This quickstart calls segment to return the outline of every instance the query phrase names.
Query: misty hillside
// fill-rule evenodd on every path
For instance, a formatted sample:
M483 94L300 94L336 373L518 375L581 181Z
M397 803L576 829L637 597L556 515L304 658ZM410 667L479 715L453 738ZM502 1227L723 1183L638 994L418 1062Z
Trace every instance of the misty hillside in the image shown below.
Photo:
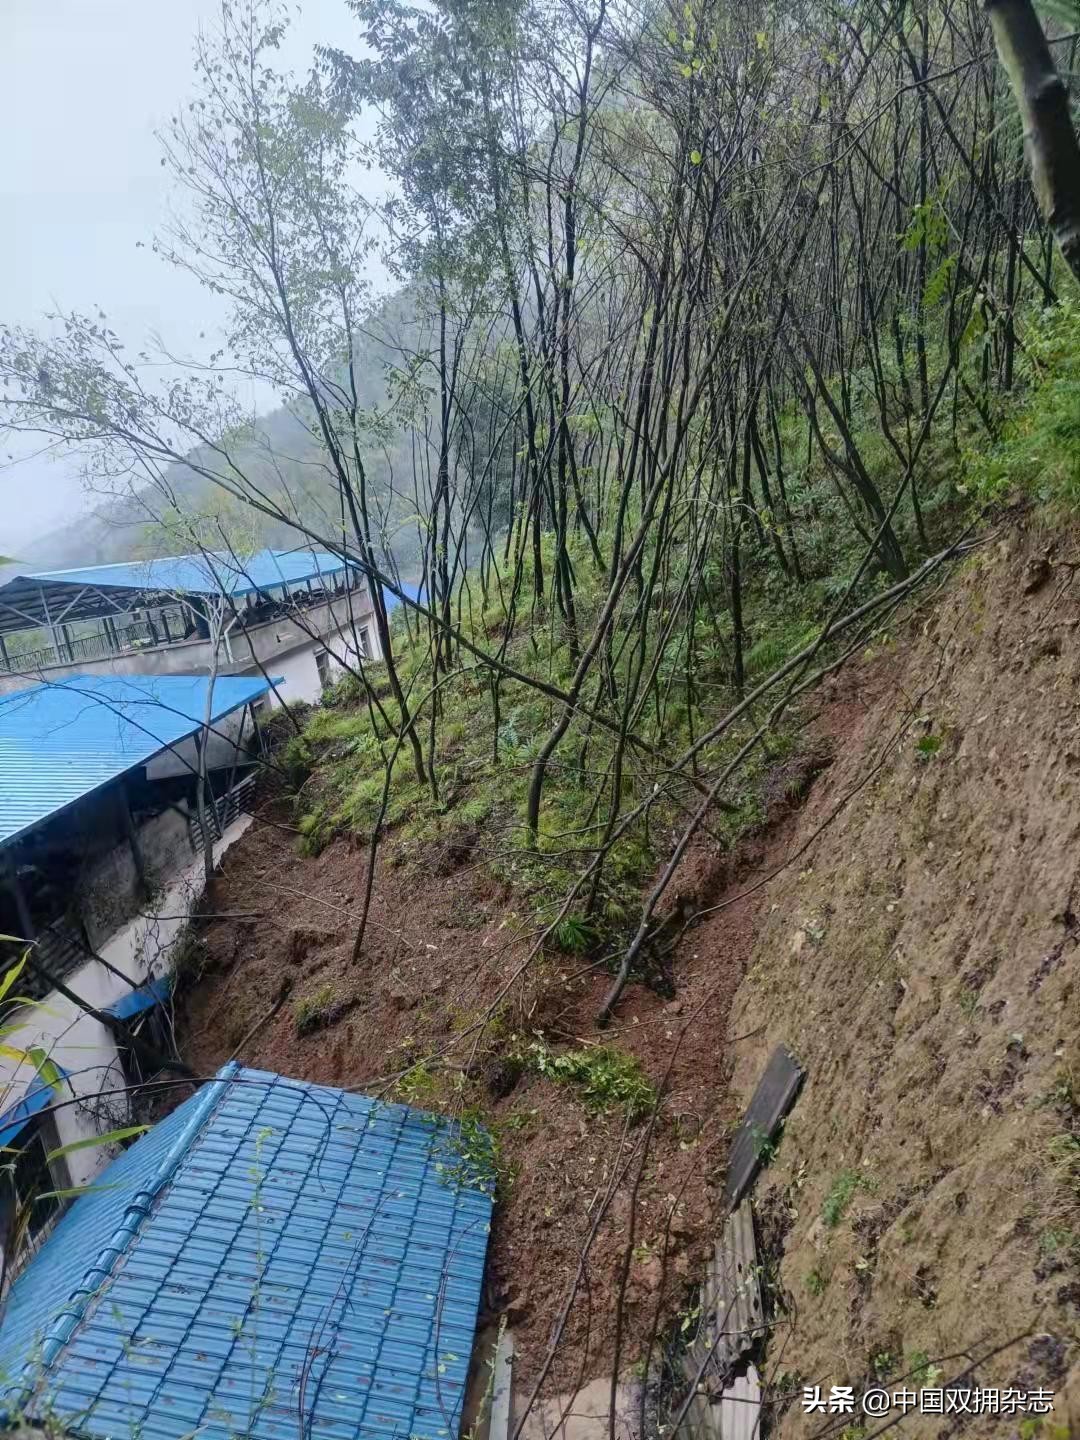
M360 403L380 425L362 454L386 547L402 568L415 568L420 543L408 517L416 514L406 436L392 416L387 374L404 352L414 353L426 344L413 295L406 289L381 300L356 344L355 375ZM268 411L234 449L237 461L274 505L326 539L341 534L340 494L315 433L311 408L299 404ZM26 569L62 568L178 553L186 548L184 534L169 528L162 493L149 486L102 498L88 512L20 547L16 566L0 567L0 580ZM169 466L164 479L183 517L229 516L219 487L199 473L200 450L191 451L191 466ZM232 517L245 540L255 547L292 548L303 541L294 524L246 509L242 517ZM401 489L401 476L409 475L406 489Z

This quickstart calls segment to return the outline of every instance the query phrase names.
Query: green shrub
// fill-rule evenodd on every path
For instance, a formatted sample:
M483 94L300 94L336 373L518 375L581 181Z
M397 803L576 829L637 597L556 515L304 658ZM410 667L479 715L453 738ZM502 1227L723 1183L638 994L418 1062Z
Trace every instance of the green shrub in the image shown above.
M999 500L1013 490L1025 491L1044 501L1058 501L1074 507L1080 503L1080 304L1067 297L1057 306L1040 313L1029 326L1019 364L1021 377L1028 382L1023 404L1014 411L996 444L967 454L961 489L985 501Z
M529 1046L524 1057L526 1064L537 1073L557 1082L570 1084L579 1090L586 1108L593 1113L601 1113L613 1108L624 1108L631 1122L638 1121L651 1111L656 1102L657 1092L635 1058L615 1046L588 1046L560 1054L553 1054L539 1038Z
M835 1227L840 1221L857 1192L861 1190L869 1190L873 1187L868 1176L854 1170L848 1169L841 1172L835 1179L823 1203L822 1216L825 1224L831 1228Z

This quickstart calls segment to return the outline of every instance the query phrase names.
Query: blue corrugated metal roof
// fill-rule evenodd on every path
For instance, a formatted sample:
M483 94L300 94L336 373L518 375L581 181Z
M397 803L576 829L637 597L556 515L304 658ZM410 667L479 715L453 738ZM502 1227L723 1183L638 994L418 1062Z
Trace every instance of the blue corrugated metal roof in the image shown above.
M346 567L341 558L327 552L298 550L289 552L266 549L245 558L224 553L207 556L196 554L19 575L16 579L48 583L110 587L164 593L220 594L224 592L239 596L287 583L291 585L339 573Z
M0 696L0 846L161 750L196 732L202 726L209 679L197 676L74 676ZM262 677L221 677L214 684L211 720L213 724L270 688Z
M144 1440L176 1440L196 1433L204 1440L360 1440L456 1440L477 1314L492 1203L484 1185L467 1173L452 1124L423 1112L231 1065L104 1171L91 1193L79 1198L13 1286L0 1330L0 1375L7 1408L96 1440L137 1433Z

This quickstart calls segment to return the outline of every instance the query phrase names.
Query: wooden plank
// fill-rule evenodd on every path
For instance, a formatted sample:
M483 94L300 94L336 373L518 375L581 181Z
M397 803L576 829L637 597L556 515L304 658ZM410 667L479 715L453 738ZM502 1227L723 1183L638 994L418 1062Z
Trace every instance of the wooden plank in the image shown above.
M782 1121L792 1106L802 1084L805 1072L787 1048L781 1045L774 1051L756 1088L745 1116L736 1132L730 1151L724 1190L724 1200L729 1211L736 1207L750 1188L763 1162L763 1153L775 1139Z

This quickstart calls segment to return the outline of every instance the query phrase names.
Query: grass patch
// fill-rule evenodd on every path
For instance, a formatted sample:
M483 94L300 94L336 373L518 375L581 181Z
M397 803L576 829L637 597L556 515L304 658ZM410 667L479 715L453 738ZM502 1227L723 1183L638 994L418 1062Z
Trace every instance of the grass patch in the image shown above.
M528 1069L558 1083L571 1085L578 1091L587 1110L594 1114L622 1108L632 1123L640 1120L651 1111L657 1100L657 1092L635 1058L613 1045L589 1046L559 1054L554 1053L538 1038L528 1046L522 1057Z
M817 1298L824 1294L829 1282L828 1278L817 1266L808 1272L805 1281L805 1286L807 1291L812 1297Z
M297 1034L304 1035L327 1027L342 1013L344 1006L338 997L332 985L326 983L310 994L299 998L293 1005L293 1013Z
M822 1219L828 1228L835 1228L843 1217L856 1194L861 1191L870 1191L874 1187L868 1177L860 1172L852 1169L845 1169L836 1176L825 1198L822 1209Z

